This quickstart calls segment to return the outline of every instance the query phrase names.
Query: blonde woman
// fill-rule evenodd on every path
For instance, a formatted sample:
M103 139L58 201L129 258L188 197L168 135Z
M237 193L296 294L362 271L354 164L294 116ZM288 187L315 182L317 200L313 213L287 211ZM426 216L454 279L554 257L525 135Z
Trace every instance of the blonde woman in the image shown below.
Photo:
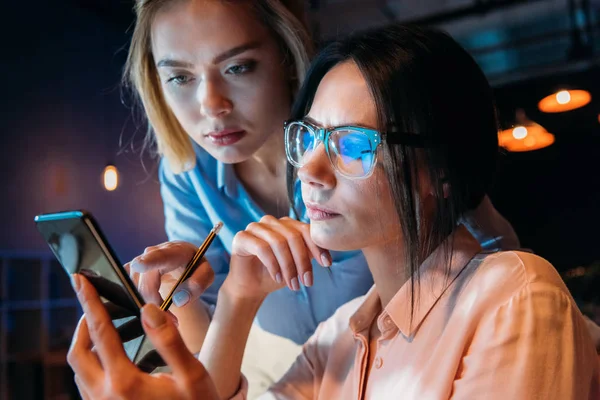
M177 318L179 329L189 350L195 354L200 350L220 288L228 273L234 235L269 214L278 218L288 216L307 222L306 208L301 197L299 181L294 183L292 208L286 191L286 156L284 146L283 123L288 117L293 98L304 77L312 49L299 1L257 0L253 1L195 0L142 0L137 3L137 19L126 70L126 78L141 100L150 125L149 134L162 157L159 172L169 242L149 248L127 266L148 302L161 303L161 295L169 291L181 270L216 222L223 221L224 227L206 256L206 261L176 294L172 311ZM275 277L291 289L274 292L263 302L255 320L244 360L244 372L250 382L250 398L264 390L284 372L320 322L326 320L340 305L367 292L374 282L361 251L324 253L313 263L333 269L309 268L301 277L284 274ZM479 213L467 223L486 247L517 247L516 235L486 198Z
M125 76L142 103L150 125L149 135L162 157L159 172L169 243L151 247L130 263L129 268L143 295L149 302L160 303L160 294L170 289L179 272L216 222L223 221L224 227L206 255L206 261L175 296L171 311L176 315L180 331L190 351L197 353L200 349L220 287L228 272L233 235L265 215L296 216L289 204L286 186L286 159L282 126L289 114L294 95L305 74L312 48L299 1L260 0L256 1L143 0L137 2L137 16ZM300 350L300 346L314 331L318 323L329 317L338 306L367 291L373 281L360 252L343 252L318 261L322 265L336 264L330 275L321 268L304 277L281 276L290 289L275 293L260 310L245 360L252 391L261 392L289 366ZM305 211L299 191L293 208L304 218Z

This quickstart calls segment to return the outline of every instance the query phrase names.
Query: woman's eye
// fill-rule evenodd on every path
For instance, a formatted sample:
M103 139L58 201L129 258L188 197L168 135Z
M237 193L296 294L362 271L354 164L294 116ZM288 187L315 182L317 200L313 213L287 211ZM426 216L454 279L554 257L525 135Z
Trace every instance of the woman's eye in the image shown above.
M253 61L231 66L224 72L227 74L236 75L240 75L248 73L253 71L256 65L256 62Z
M182 86L191 81L191 78L187 76L183 75L178 75L168 78L167 83L176 84L174 85Z

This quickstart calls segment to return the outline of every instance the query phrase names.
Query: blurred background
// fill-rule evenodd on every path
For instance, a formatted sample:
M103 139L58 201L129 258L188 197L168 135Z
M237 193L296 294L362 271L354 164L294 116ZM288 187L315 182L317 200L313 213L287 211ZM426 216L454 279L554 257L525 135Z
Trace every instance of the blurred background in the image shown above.
M35 214L72 209L86 209L93 212L121 260L125 263L149 246L166 240L156 169L157 163L150 151L141 151L146 127L132 113L130 101L121 94L120 79L133 21L132 0L64 0L60 2L33 0L25 2L4 2L1 9L4 22L0 25L1 51L0 164L1 205L0 220L0 399L78 399L65 355L80 311L68 281L32 222ZM442 27L468 49L486 73L495 90L503 130L500 137L504 148L491 198L496 207L512 223L524 246L549 260L560 271L583 311L600 323L600 164L600 0L389 0L314 0L306 2L311 28L319 44L351 32L396 21L419 23Z

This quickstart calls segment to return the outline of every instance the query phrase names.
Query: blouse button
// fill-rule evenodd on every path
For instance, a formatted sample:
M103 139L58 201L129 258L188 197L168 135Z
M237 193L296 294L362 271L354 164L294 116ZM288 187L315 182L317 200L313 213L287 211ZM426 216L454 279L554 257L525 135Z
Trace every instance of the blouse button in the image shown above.
M380 369L382 367L383 363L383 362L382 358L378 356L378 358L377 356L374 362L374 365L376 369Z

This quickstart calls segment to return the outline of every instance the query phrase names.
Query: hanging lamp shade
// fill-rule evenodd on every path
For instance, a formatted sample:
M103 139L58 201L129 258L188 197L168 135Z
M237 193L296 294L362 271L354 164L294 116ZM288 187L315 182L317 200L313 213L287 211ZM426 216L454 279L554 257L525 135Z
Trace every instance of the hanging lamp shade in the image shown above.
M507 150L511 152L523 152L541 149L551 145L555 142L555 137L539 124L527 118L523 110L517 110L516 117L517 124L512 128L503 130L499 134L499 145Z
M591 102L591 95L588 91L582 90L561 90L544 98L537 104L540 111L548 113L557 113L564 112L580 108Z

